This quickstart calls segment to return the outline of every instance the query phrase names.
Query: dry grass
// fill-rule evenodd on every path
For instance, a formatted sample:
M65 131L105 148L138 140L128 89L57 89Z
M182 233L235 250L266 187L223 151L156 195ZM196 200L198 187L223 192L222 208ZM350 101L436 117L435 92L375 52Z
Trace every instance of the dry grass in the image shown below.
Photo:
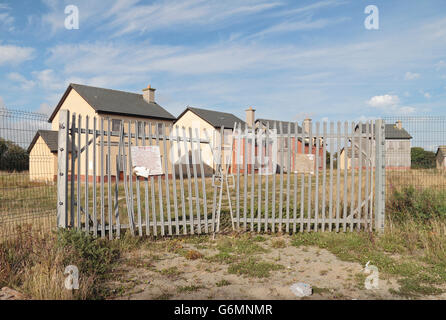
M99 240L95 240L80 232L61 230L57 233L52 233L41 236L32 231L31 226L21 227L17 231L18 237L0 244L0 287L6 286L11 287L21 292L31 299L51 300L56 299L97 299L106 296L102 283L111 270L119 255L119 244ZM79 268L79 290L67 290L64 286L66 275L64 275L65 267L73 265Z

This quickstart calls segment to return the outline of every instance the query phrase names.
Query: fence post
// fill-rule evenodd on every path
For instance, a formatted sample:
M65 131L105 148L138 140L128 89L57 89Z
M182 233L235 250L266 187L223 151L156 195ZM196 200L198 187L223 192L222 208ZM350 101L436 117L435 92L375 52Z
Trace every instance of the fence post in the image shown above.
M386 168L385 153L385 124L384 120L380 119L375 121L375 136L376 144L375 157L376 155L375 168L376 172L375 179L375 229L380 233L384 232L385 216L385 172Z
M69 131L69 110L61 110L59 116L58 146L58 163L57 186L57 226L60 228L68 228L68 153Z

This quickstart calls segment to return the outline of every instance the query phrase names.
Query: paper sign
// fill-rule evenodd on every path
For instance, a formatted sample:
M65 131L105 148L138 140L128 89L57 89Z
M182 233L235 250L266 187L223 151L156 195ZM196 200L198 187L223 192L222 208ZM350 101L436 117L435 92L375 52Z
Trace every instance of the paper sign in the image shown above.
M295 173L304 173L313 175L314 174L315 164L315 155L311 154L296 154L295 167Z
M137 176L145 177L146 178L150 176L163 175L163 171L161 163L161 159L160 150L159 146L131 146L132 165L133 171Z

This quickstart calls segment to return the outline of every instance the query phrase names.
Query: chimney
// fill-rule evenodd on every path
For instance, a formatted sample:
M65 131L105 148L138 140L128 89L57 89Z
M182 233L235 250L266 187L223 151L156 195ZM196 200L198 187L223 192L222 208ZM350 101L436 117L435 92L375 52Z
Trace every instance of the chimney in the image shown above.
M310 129L312 123L312 119L311 119L308 118L303 121L303 129L305 133L308 133Z
M150 83L147 88L143 89L143 96L144 100L148 103L154 103L155 101L155 93L156 89L152 88L151 87Z
M255 119L255 112L256 110L251 107L249 109L245 110L246 112L246 123L247 123L249 127L253 128L254 127Z
M402 122L403 121L399 120L397 121L396 122L396 126L398 129L402 129Z

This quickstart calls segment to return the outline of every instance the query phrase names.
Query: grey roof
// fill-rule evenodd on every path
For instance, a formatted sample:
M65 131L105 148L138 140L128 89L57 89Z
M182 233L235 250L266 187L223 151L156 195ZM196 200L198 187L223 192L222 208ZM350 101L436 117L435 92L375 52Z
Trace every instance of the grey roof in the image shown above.
M412 139L412 137L404 128L400 129L397 128L396 124L386 124L385 127L385 135L386 139ZM367 124L362 124L362 133L366 133L367 128ZM375 132L375 124L373 124L373 132ZM369 133L371 129L370 124L369 123Z
M288 127L290 124L290 132L291 134L295 134L295 122L281 121L277 120L265 119L258 119L254 122L260 122L262 125L266 127L267 123L269 123L269 129L273 129L275 125L278 131L278 133L280 129L284 130L280 133L284 134L288 134ZM297 130L297 134L302 133L302 127L298 126Z
M445 145L443 146L439 146L437 152L437 156L440 152L443 157L446 157L446 147Z
M57 152L58 146L58 131L42 130L38 130L29 147L28 148L28 152L30 152L32 148L33 148L39 137L40 135L44 141L52 153L53 152Z
M77 84L70 84L61 100L51 116L49 120L51 122L60 108L72 88L87 101L92 108L99 113L122 115L170 120L175 120L176 118L171 114L155 102L153 103L149 103L144 100L142 94L133 93L115 90L100 88Z
M244 124L245 122L231 113L228 113L210 110L190 107L187 107L185 111L177 118L177 122L187 111L191 111L201 118L216 128L220 128L223 126L228 129L234 129L235 123L239 123Z

